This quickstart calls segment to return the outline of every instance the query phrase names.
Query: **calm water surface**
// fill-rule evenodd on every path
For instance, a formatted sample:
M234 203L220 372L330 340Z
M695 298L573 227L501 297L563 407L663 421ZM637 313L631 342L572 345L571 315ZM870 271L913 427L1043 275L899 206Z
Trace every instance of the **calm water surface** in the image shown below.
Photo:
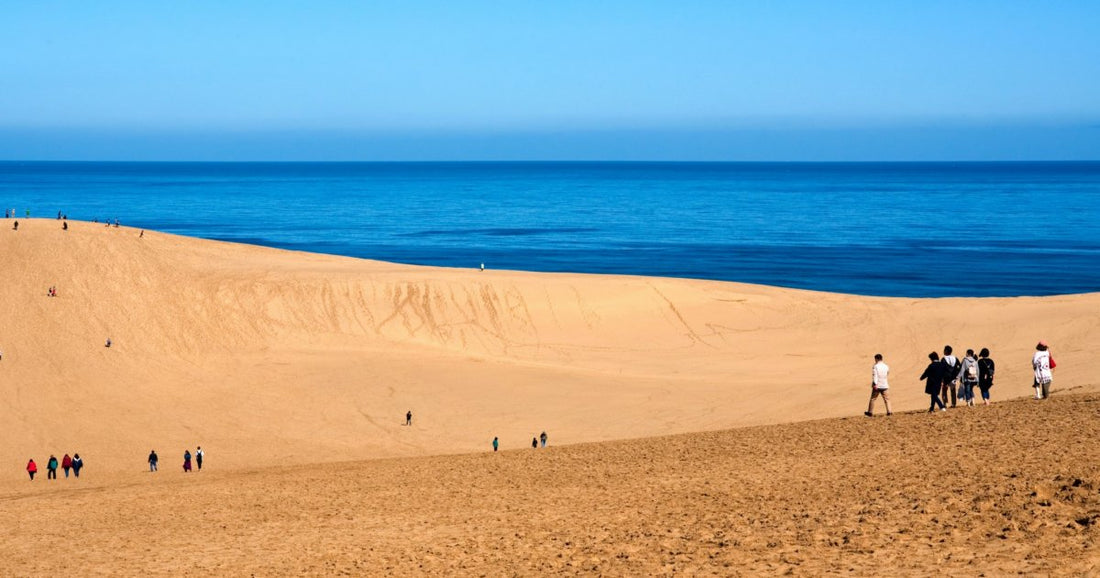
M739 281L839 292L893 296L986 296L1041 295L1100 291L1100 163L197 163L4 163L0 163L0 206L49 218L63 210L71 219L118 219L125 225L213 239L416 264L507 269L670 276Z

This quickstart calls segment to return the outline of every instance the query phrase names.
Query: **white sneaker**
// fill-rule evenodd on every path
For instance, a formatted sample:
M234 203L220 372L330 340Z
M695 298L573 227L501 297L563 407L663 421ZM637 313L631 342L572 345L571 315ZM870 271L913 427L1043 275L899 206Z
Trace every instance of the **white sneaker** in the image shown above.
M941 412L946 412L947 410L947 408L945 407L943 408L941 408Z

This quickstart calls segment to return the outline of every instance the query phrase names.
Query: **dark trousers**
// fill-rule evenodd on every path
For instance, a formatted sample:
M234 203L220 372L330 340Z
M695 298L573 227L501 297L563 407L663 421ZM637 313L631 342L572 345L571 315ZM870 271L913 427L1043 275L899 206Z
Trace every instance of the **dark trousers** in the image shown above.
M948 393L950 393L951 406L955 408L957 401L957 397L956 385L953 381L949 383L945 382L942 386L942 403L946 404L948 397Z
M57 474L56 469L48 469L48 479L55 479L57 478Z
M202 465L203 459L200 455L200 457L196 457L196 461L197 469L200 470L202 469Z
M932 393L930 396L931 399L929 412L934 411L937 405L942 409L944 409L945 405L938 395Z

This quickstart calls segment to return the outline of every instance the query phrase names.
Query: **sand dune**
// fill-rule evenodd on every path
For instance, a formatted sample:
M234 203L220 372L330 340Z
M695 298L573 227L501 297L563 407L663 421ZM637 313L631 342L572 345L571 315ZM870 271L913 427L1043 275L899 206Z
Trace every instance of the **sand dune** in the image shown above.
M0 573L6 576L69 575L191 576L384 575L719 575L994 576L1017 575L1096 576L1100 571L1100 395L1068 395L1041 402L1018 400L967 411L898 414L888 419L846 418L556 448L233 471L91 474L79 480L0 482Z
M959 348L989 346L1000 366L995 398L1028 395L1030 351L1038 337L1050 340L1059 363L1056 386L1095 390L1100 294L1041 298L928 300L870 298L707 281L416 267L215 242L75 221L64 232L55 220L20 220L19 231L0 226L4 281L0 286L0 387L6 401L0 408L5 434L0 442L0 480L19 480L27 458L75 451L103 471L141 470L150 447L174 464L183 450L201 443L221 469L478 451L499 435L506 447L522 446L544 429L555 444L630 438L859 414L865 401L872 353L883 352L893 369L894 400L899 410L922 408L927 401L917 380L927 352L949 342ZM416 414L412 428L401 425L407 408ZM47 287L57 286L58 298L46 297Z

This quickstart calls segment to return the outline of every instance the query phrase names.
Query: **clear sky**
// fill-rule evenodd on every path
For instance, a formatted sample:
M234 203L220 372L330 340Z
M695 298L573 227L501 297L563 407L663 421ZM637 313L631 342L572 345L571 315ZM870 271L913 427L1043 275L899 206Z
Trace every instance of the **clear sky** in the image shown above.
M1100 159L1100 1L767 1L665 2L628 1L252 2L31 2L0 0L0 160L93 160L939 160Z

